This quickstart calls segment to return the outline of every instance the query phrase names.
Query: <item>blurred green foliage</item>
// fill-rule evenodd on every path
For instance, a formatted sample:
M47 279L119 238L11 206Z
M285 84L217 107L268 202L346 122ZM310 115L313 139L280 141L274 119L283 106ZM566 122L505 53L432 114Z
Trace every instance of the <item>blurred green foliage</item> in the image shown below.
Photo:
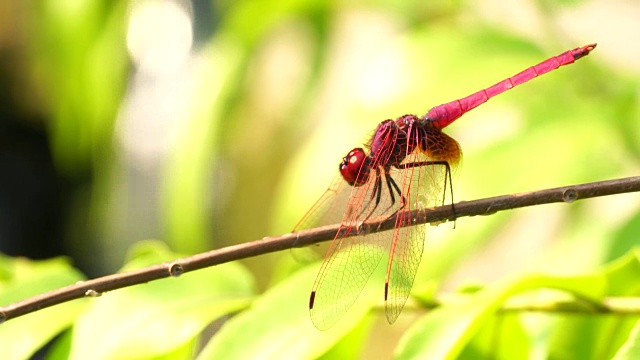
M28 60L38 81L39 89L45 99L51 118L49 130L56 164L62 172L73 173L91 167L98 167L111 159L111 142L116 115L125 88L128 65L125 43L126 25L126 1L51 1L43 0L24 5L28 14L28 45L30 50Z
M429 108L481 89L564 50L598 41L600 46L588 57L502 95L451 125L446 131L461 143L465 158L457 180L455 199L465 200L634 175L640 167L640 67L624 65L633 31L589 25L608 18L609 6L592 1L534 2L514 19L491 16L502 11L503 2L328 2L307 0L212 2L210 17L215 29L208 39L193 50L191 95L155 179L160 185L134 210L127 202L145 190L145 180L128 176L145 167L131 161L116 138L120 113L126 104L136 71L126 50L127 23L133 7L144 1L42 0L23 4L27 75L39 94L33 101L50 118L47 129L57 170L68 178L90 173L90 188L75 195L68 225L69 243L101 272L119 269L129 246L147 237L160 237L174 252L193 253L290 231L329 184L344 153L361 143L380 121L407 113L425 113ZM148 294L135 294L138 290L92 300L92 310L69 309L54 332L74 324L53 349L59 358L92 350L82 338L91 330L130 335L132 329L120 329L138 312L141 298L160 309L144 316L162 318L173 313L182 335L168 341L138 320L135 334L151 335L139 342L179 357L192 357L200 333L211 319L243 309L256 286L267 291L246 311L229 321L205 348L202 358L227 351L276 357L316 357L333 348L331 355L363 348L361 357L435 353L455 356L506 358L536 354L555 359L610 358L624 342L637 316L621 319L543 315L531 321L526 315L499 318L494 314L506 298L529 289L551 286L573 291L590 288L574 278L593 275L605 283L614 271L599 267L623 256L629 277L618 279L632 297L640 295L633 247L639 245L640 198L634 193L561 205L553 205L457 221L455 231L448 224L431 229L415 288L456 287L466 281L497 282L457 307L404 316L393 328L381 323L370 294L338 329L318 334L306 317L306 300L317 265L291 276L294 265L288 253L269 255L185 279L151 286ZM228 294L235 303L190 303L196 293L207 300L206 290ZM167 294L176 286L196 287L180 295L187 303L175 305ZM585 339L604 335L615 340L616 348L594 343L584 348ZM52 337L50 329L20 354L30 354ZM567 278L515 276L504 281L504 275L524 273L567 274ZM482 342L492 336L517 346L496 349ZM217 277L236 279L238 288L214 287ZM122 357L130 339L122 336L110 340L124 345L108 357ZM157 244L157 261L179 256ZM603 286L594 297L622 295ZM150 231L123 231L141 226L152 218ZM45 289L24 281L33 295ZM93 342L107 341L104 335L91 333ZM184 308L206 313L199 319ZM629 39L621 45L605 39ZM447 325L441 334L432 330ZM632 10L625 14L636 22ZM0 327L18 324L21 318Z

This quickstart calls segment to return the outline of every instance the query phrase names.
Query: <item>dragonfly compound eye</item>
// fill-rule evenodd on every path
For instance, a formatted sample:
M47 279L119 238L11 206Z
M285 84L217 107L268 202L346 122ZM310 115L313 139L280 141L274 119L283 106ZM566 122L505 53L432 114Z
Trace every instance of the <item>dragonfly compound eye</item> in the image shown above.
M340 165L340 172L345 181L352 186L359 186L364 185L367 181L370 170L367 165L367 156L362 148L355 148L348 153L343 159Z

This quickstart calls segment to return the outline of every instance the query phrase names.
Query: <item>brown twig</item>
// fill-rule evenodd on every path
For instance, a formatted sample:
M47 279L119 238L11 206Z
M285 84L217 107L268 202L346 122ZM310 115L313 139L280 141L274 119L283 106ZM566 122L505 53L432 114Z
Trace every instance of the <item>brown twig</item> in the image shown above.
M297 246L303 246L333 239L340 225L329 225L295 233L291 233L276 237L266 237L259 240L227 247L124 273L114 274L103 277L85 281L47 292L0 308L0 322L15 318L45 308L87 296L95 296L105 292L172 276L178 276L184 273L228 262L287 249ZM577 200L609 195L640 191L640 176L634 177L570 186L462 202L455 204L455 214L451 205L411 212L407 218L412 220L402 226L442 222L465 216L488 215L504 210L536 205L560 202L570 203ZM396 217L369 222L364 230L368 232L378 232L392 229L395 225Z

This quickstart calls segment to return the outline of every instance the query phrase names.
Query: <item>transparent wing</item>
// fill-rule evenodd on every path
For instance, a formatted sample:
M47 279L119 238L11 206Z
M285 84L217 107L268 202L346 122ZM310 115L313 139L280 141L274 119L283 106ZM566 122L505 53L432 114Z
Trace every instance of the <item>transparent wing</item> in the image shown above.
M352 187L351 193L343 212L343 217L340 228L329 248L320 269L313 287L309 305L311 318L315 326L319 329L327 329L340 319L356 300L386 251L393 231L367 234L351 237L344 236L358 234L359 229L370 220L391 216L397 212L401 205L401 199L389 197L389 186L384 180L384 176L373 170L364 186ZM374 163L373 169L377 168Z
M351 187L337 174L331 184L323 194L297 224L291 232L295 232L320 226L340 223L351 192ZM290 251L293 258L299 263L304 264L308 264L322 259L327 252L329 245L325 242L311 245L294 245Z
M331 184L318 200L296 225L292 232L297 232L301 230L310 229L319 226L339 223L342 219L344 210L345 209L351 193L351 188L342 178L338 173L334 178Z
M399 212L389 248L389 256L387 266L387 279L385 285L385 307L387 319L389 323L395 322L409 297L422 256L426 232L426 225L420 225L405 227L400 226L404 224L415 221L409 217L410 212L444 204L447 196L451 193L452 171L457 167L461 158L461 152L458 144L453 139L438 131L424 134L422 140L429 143L422 146L425 151L416 150L405 158L402 164L423 164L427 162L446 161L448 167L444 163L411 167L396 171L396 176L407 199L406 206ZM431 152L427 149L445 148L449 151Z

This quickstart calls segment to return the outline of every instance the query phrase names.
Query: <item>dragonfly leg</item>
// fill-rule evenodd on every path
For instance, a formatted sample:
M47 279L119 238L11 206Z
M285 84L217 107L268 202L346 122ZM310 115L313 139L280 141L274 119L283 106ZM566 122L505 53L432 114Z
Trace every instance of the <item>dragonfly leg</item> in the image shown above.
M392 217L396 215L399 210L405 206L406 200L401 190L395 181L388 172L385 172L385 179L391 200L391 202L387 208L381 212L384 213L395 205L396 202L394 192L396 192L401 198L402 202L401 206L388 216L387 219ZM374 207L368 215L364 219L360 227L360 231L366 221L372 216L374 212L380 204L381 199L382 187L382 182L379 169L376 169L376 183L374 189L376 200ZM371 194L371 199L373 199L374 193Z
M375 182L374 187L370 196L370 202L375 198L375 202L371 210L364 218L360 224L358 224L358 233L362 232L366 234L368 231L363 229L366 222L373 214L379 205L381 200L382 184L381 176L379 168L376 168Z
M391 203L388 208L383 211L384 212L390 208L395 204L395 198L394 191L398 193L402 200L402 205L387 217L387 219L391 218L397 214L399 210L405 206L406 202L405 198L400 189L395 181L388 172L385 172L385 178L391 199Z
M376 168L376 185L375 189L376 195L376 199L375 203L374 210L377 208L380 203L382 190L382 182L379 168Z
M453 194L452 175L451 169L449 163L445 161L444 164L446 168L445 175L445 182L443 194L443 205L444 205L446 198L446 186L447 180L446 178L448 177L450 191L451 193L451 206L453 217L453 221L454 223L453 228L455 229L456 222L457 216L455 209L454 202Z
M389 173L385 173L386 183L387 181L387 186L389 190L392 202L391 201L392 205L395 204L395 198L393 194L394 190L400 195L402 203L401 207L404 207L406 203L406 199L402 193L401 189L399 187L395 181L390 175Z
M376 199L374 209L377 207L380 201L381 194L380 187L381 187L381 183L379 169L376 169L376 178L373 190L370 196L370 201L374 199L374 196Z
M453 215L454 227L455 229L455 221L457 217L454 204L453 191L452 179L452 175L451 168L449 162L445 161L423 161L421 162L415 162L411 163L401 164L396 167L399 169L405 169L422 166L431 166L436 165L445 166L445 180L442 205L444 205L446 199L447 183L448 181L451 194L451 206Z

